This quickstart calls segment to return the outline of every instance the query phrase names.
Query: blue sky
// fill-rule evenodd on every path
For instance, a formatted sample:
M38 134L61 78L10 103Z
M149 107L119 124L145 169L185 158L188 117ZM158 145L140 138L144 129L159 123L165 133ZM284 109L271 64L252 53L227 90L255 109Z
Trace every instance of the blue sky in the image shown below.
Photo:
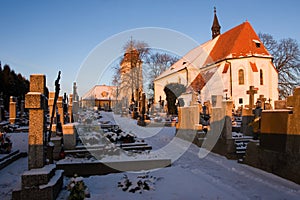
M95 49L115 37L129 30L146 27L158 27L175 31L193 39L196 43L186 46L192 48L211 39L211 28L213 17L213 7L217 6L217 13L221 27L222 33L248 20L256 31L271 34L275 39L292 38L300 42L299 9L300 4L298 0L290 1L254 0L250 1L232 0L155 0L150 1L136 0L102 0L96 1L70 0L58 1L30 0L26 1L16 0L0 0L0 58L2 65L9 64L16 72L21 73L27 78L34 73L42 73L47 75L47 85L51 91L59 69L62 71L61 91L71 93L73 82L77 79L80 69ZM119 44L109 46L106 53L113 51L121 55L121 49L124 43L135 33L130 33L121 39ZM104 77L93 81L99 84L108 82L108 75ZM78 86L82 96L89 86L83 87L84 83L80 82ZM153 36L150 40L162 40L159 35ZM140 35L135 38L149 42ZM184 54L187 50L183 48L179 54ZM179 45L184 41L173 41ZM98 69L107 67L100 64ZM99 60L103 60L100 55Z

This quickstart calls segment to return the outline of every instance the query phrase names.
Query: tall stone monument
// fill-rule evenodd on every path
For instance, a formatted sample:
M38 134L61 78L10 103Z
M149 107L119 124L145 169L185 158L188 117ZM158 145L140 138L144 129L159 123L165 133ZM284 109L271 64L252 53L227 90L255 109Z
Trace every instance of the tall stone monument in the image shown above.
M21 179L21 187L16 189L12 193L12 200L25 200L29 199L34 200L54 200L57 196L63 184L63 170L56 170L56 165L52 164L50 165L46 165L46 150L45 152L46 144L46 122L45 117L46 106L47 106L45 93L46 89L46 79L45 75L38 74L30 75L30 92L25 95L25 106L29 111L28 154L28 171L23 172Z
M29 155L28 160L28 168L31 169L36 168L40 168L44 166L46 161L46 154L45 150L46 142L46 134L45 111L46 103L45 105L46 96L45 98L46 83L46 79L45 75L35 74L30 76L30 92L26 94L25 99L25 108L29 109L29 133L28 140L29 144L28 155Z

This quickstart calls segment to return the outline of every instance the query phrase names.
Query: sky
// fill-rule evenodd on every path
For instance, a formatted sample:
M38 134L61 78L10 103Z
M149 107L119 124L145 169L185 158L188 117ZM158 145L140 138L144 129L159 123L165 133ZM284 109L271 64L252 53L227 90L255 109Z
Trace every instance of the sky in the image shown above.
M29 79L30 74L46 74L48 88L52 91L59 69L62 73L61 80L61 92L72 93L72 83L76 81L81 96L95 84L110 84L111 72L109 66L122 56L122 47L131 38L147 42L150 47L162 48L181 56L193 48L211 39L211 27L213 19L213 8L216 7L222 33L248 20L257 33L261 32L271 34L277 40L285 38L292 38L300 42L299 10L300 2L296 0L279 1L267 0L262 1L258 0L247 1L233 0L151 0L87 0L66 0L62 1L30 0L26 1L16 0L0 0L0 59L2 66L7 63L16 73L20 73ZM97 62L92 59L96 58Z

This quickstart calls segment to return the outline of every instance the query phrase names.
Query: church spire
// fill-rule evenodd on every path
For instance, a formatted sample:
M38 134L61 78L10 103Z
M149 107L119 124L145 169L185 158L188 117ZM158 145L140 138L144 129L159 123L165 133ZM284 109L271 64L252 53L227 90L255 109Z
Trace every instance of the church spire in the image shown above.
M218 19L216 13L216 7L214 7L214 17L213 24L211 28L212 34L212 39L213 39L219 35L220 33L221 26L219 24Z

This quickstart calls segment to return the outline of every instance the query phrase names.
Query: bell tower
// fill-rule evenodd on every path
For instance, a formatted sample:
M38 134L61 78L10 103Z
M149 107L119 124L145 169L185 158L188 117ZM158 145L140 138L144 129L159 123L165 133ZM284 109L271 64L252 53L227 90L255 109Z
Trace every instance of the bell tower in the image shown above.
M219 35L220 35L221 26L219 24L218 19L216 13L216 7L214 7L214 17L213 24L211 28L212 34L212 39L213 39Z

